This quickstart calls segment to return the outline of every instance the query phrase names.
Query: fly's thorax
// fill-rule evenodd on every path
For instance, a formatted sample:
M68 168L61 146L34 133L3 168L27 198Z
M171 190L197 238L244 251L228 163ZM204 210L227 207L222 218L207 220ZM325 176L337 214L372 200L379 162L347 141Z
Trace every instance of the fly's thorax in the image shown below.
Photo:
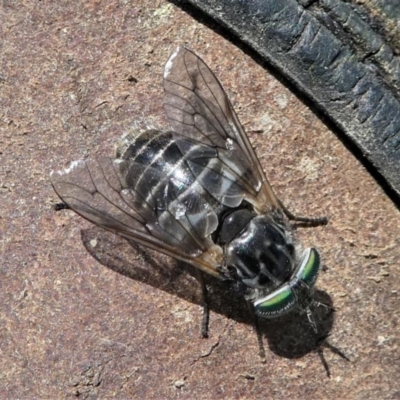
M226 247L226 265L228 269L233 270L239 280L251 288L264 289L268 291L273 290L289 280L294 272L296 262L295 249L290 229L286 224L279 212L275 212L265 215L259 215L254 217L248 221L241 231ZM238 218L243 216L238 215Z

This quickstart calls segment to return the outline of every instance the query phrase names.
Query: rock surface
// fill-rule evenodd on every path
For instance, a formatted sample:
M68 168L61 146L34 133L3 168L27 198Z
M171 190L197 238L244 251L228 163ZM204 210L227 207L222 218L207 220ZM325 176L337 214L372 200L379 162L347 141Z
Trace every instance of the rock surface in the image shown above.
M247 398L309 398L396 398L400 396L399 299L400 220L398 209L373 178L323 121L269 70L219 34L169 2L140 0L133 2L45 2L1 3L0 16L3 41L0 65L0 182L0 240L2 256L0 283L1 325L0 398L186 398L190 399ZM326 268L317 281L317 298L333 305L336 311L331 317L319 309L318 318L322 333L330 335L318 354L316 340L304 316L293 315L259 324L265 348L265 360L261 357L250 314L226 286L208 279L211 296L210 338L199 338L202 313L199 288L191 270L161 255L144 250L91 225L69 210L55 212L52 205L58 201L49 181L49 172L79 158L113 155L115 141L136 122L144 120L166 126L162 106L162 72L169 53L178 45L187 45L205 60L222 82L259 156L270 181L282 201L297 215L329 216L328 226L298 230L299 241L319 248Z

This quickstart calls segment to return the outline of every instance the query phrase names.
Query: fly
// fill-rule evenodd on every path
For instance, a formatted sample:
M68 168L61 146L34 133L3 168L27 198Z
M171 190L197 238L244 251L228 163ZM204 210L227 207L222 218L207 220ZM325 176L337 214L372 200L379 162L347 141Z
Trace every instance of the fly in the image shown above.
M138 129L121 140L117 148L116 157L75 161L65 170L52 172L51 179L55 191L65 204L87 220L119 235L193 265L202 271L224 280L237 280L246 287L246 298L260 317L270 318L279 316L296 309L306 314L314 331L319 332L311 309L320 304L314 300L313 290L321 265L319 253L314 247L302 250L294 239L290 219L318 225L327 223L326 218L314 219L295 217L278 200L265 176L260 163L223 88L209 67L194 52L178 46L167 61L164 72L165 110L172 130L163 132L155 129L143 130Z

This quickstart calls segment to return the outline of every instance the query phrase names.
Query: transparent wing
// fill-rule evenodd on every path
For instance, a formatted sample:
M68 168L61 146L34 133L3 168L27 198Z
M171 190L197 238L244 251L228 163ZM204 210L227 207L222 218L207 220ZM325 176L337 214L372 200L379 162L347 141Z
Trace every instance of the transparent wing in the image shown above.
M266 178L261 166L226 94L218 80L210 69L196 54L179 46L172 54L166 64L164 74L165 108L170 125L177 133L213 147L230 151L235 161L236 169L240 170L243 176L248 175L248 171L252 171L250 182L257 195L253 205L260 213L264 213L273 208L279 208L280 204Z
M65 170L52 172L51 179L55 191L68 206L87 220L124 237L181 260L191 263L212 275L222 277L217 267L222 264L222 249L215 245L208 236L217 223L217 217L204 199L202 190L194 184L188 185L183 181L169 178L159 170L146 167L132 160L102 158L98 160L75 161ZM186 213L184 207L189 207L192 213ZM159 188L162 192L161 196L154 187ZM164 182L163 186L158 183Z

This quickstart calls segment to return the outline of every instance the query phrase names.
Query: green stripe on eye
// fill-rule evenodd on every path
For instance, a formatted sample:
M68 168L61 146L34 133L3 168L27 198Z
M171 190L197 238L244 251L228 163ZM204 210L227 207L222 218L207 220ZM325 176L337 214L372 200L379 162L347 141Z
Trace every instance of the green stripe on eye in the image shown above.
M320 266L320 257L318 253L314 248L308 249L304 259L300 268L296 275L300 279L305 282L309 287L313 286L317 278Z
M281 314L289 310L296 303L296 299L291 289L288 285L286 285L278 291L254 303L254 307L257 314L264 316L271 316Z

